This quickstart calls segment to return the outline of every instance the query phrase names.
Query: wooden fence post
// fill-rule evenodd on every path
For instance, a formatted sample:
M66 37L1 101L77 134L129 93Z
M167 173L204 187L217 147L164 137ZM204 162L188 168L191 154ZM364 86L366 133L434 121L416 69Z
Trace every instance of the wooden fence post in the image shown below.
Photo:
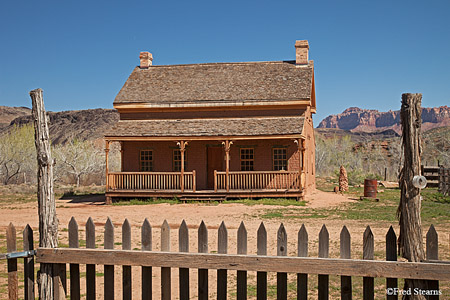
M189 284L190 280L189 279L189 268L179 268L179 295L181 300L190 300L189 293L190 295ZM184 219L179 228L179 252L189 252L189 232L188 227Z
M325 225L323 225L321 230L319 234L319 257L322 258L328 258L329 254L329 234L327 229ZM321 300L328 300L329 294L329 275L318 275L318 299Z
M266 256L267 254L267 231L262 221L257 232L257 255L262 255ZM257 298L258 300L267 299L267 272L257 272Z
M199 269L198 272L198 299L203 300L207 300L208 298L208 270L206 269ZM202 221L198 229L198 252L201 253L208 253L208 237L207 228L204 222Z
M152 300L152 267L142 267L142 300ZM147 218L145 218L144 222L141 229L141 237L142 251L152 251L152 228Z
M401 196L398 210L400 229L399 240L398 245L400 254L411 262L416 262L423 261L425 258L423 243L421 219L420 213L421 203L420 189L413 186L412 182L414 175L420 175L421 155L421 104L422 94L411 94L402 94L402 104L400 113L400 117L402 126L402 141L404 152L403 167L400 173L399 185L401 190ZM425 289L425 281L405 279L404 291L416 288ZM406 299L425 299L425 297L420 295L412 295Z
M298 233L298 256L301 257L307 257L308 255L308 234L304 225L303 223ZM308 296L308 274L297 274L297 298L300 300L306 300Z
M24 300L35 300L34 279L34 257L32 256L24 259ZM34 250L34 246L33 231L31 227L27 224L23 232L23 251L29 251Z
M237 273L237 298L238 300L243 299L247 299L247 271L242 270L242 271L238 270ZM247 255L247 231L243 222L244 221L242 221L238 229L237 236L237 254Z
M8 280L8 295L10 300L18 300L18 285L17 262L17 258L12 258L7 260ZM10 223L6 230L7 236L7 253L15 252L17 250L16 239L17 241L16 234L16 230L14 224Z
M53 187L53 169L54 161L51 154L48 125L43 99L43 93L42 89L30 90L30 96L32 100L32 116L34 121L35 135L35 143L37 155L38 169L37 187L39 220L39 247L53 248L58 246L58 224ZM41 264L38 277L39 293L40 299L49 300L59 296L55 293L54 278L55 276L52 264ZM58 283L57 288L63 284Z
M351 259L351 237L349 232L346 226L344 225L341 231L340 236L340 258L343 259ZM341 299L344 300L351 300L352 298L352 280L351 276L341 276Z
M217 300L227 300L227 269L218 269L217 272ZM227 254L228 250L228 234L226 226L223 220L218 230L218 254Z

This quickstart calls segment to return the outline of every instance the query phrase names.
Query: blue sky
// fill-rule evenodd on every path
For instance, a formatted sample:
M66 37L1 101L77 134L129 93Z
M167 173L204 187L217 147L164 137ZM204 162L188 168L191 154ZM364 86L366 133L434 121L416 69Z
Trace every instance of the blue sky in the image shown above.
M315 61L316 92L318 113L314 118L315 126L327 115L339 113L351 106L385 111L400 109L401 94L405 92L423 92L422 106L427 107L449 105L450 99L450 1L367 1L363 0L353 1L194 1L44 1L2 1L0 13L0 105L31 107L28 91L39 87L44 89L44 99L47 110L55 111L94 108L112 108L112 102L131 71L139 62L139 51L152 51L155 65L213 62L266 61L289 60L295 59L294 42L298 39L308 39L310 46L310 58Z

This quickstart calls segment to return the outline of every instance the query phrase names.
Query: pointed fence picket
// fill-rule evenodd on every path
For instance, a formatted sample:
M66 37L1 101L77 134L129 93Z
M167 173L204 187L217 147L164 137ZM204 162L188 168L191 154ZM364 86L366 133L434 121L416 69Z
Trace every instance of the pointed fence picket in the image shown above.
M122 270L122 275L123 281L122 279L123 299L126 300L131 300L132 298L132 279L131 266L127 265L123 265L125 266L122 266L123 272ZM131 227L127 218L125 220L122 227L122 249L125 250L131 250Z
M306 228L304 224L303 223L298 233L298 257L308 257L308 234L306 230ZM297 298L300 300L306 300L308 297L308 275L304 273L298 273L297 276Z
M208 269L203 269L203 268L198 270L198 299L203 300L203 299L207 300L208 298ZM198 229L198 252L201 253L208 253L208 235L207 228L204 222L202 221Z
M34 256L24 258L24 300L30 300L35 299L34 286ZM33 232L30 226L28 224L23 231L23 251L34 251L33 238Z
M247 299L247 271L243 270L238 270L237 273L237 298L238 300ZM247 231L243 222L242 221L238 229L237 238L237 254L246 255L247 253Z
M86 297L87 300L96 300L96 264L87 264L86 269L86 286L87 290ZM86 224L86 249L96 249L95 240L95 224L90 216Z
M374 258L374 237L372 232L369 226L368 225L363 235L363 259L366 260L373 260ZM368 300L373 300L374 298L374 278L372 277L364 277L363 280L363 299Z
M69 248L37 248L37 263L51 263L62 272L54 274L63 280L63 287L55 292L54 299L63 299L67 291L64 287L66 263L70 265L70 299L80 299L81 294L85 294L87 299L96 299L96 265L104 265L104 299L114 299L114 266L122 266L122 299L132 299L133 283L131 270L133 266L140 266L142 270L142 299L152 299L152 267L161 267L161 299L171 299L172 292L171 281L171 268L179 268L179 299L190 299L190 269L198 269L198 299L209 299L208 269L217 269L217 299L227 299L228 293L227 287L228 269L237 271L237 299L247 299L247 279L249 271L257 271L257 299L268 299L267 272L277 272L277 299L288 299L287 273L297 273L297 299L308 299L308 276L318 276L318 299L329 299L329 275L341 275L341 299L352 299L352 276L363 277L363 299L374 299L374 277L386 277L386 290L399 288L397 278L421 279L428 280L428 289L439 291L439 280L450 281L450 262L438 260L438 235L433 225L428 231L426 237L426 249L427 261L422 263L397 262L396 245L396 235L391 225L386 236L386 261L374 260L374 235L368 226L363 235L363 255L361 260L351 258L351 237L346 225L342 229L340 235L340 258L329 258L329 232L324 224L319 234L318 258L308 257L308 232L303 224L298 232L298 250L296 258L287 256L288 235L282 223L277 232L277 256L267 256L267 230L262 222L257 231L257 255L247 255L247 229L242 221L237 231L237 254L228 254L228 231L223 221L218 230L218 253L208 253L208 232L206 224L202 221L198 229L198 253L189 252L189 229L184 219L178 230L179 246L178 252L170 252L170 226L166 220L161 227L161 252L152 251L152 228L149 221L145 219L141 229L141 237L142 251L131 250L131 226L126 218L122 226L122 250L114 249L114 225L110 218L106 220L104 231L104 249L96 249L95 238L95 224L90 217L86 223L86 248L79 248L79 234L77 221L73 217L68 224ZM16 229L11 223L6 231L8 256L0 256L8 258L8 291L9 299L18 299L17 257L24 257L24 299L29 300L34 299L34 260L32 252L25 252L18 256L16 241ZM27 225L23 232L25 251L33 251L33 230ZM86 265L86 291L82 293L80 289L80 264ZM386 294L386 299L398 299L398 296ZM434 295L428 299L439 299L439 295Z
M9 299L18 299L18 285L17 262L17 258L8 259L7 265L8 275L8 293ZM17 251L16 236L16 230L14 225L11 222L8 227L6 232L7 242L7 252L9 253Z
M283 224L281 224L278 230L277 235L277 256L287 256L287 234ZM287 273L283 272L279 272L278 274L277 272L277 299L282 299L286 300L287 298Z
M346 226L344 226L341 231L340 236L340 258L343 259L351 259L351 237L349 232ZM349 300L352 299L352 281L351 276L341 276L341 299L345 300Z
M187 268L180 268L179 271L179 292L180 298L181 300L185 299L189 299L189 269ZM188 228L186 222L183 220L180 227L179 228L179 252L189 252L189 239Z
M386 261L397 261L397 237L394 230L392 226L391 225L386 236ZM398 279L396 278L386 278L386 290L392 290L398 287ZM387 300L397 300L399 296L392 294L388 294L387 296Z
M323 225L319 234L319 257L322 258L328 258L329 254L329 234L327 229L325 225ZM324 275L319 274L318 277L318 299L321 300L328 300L329 296L329 276L328 274Z
M104 291L105 299L114 299L115 292L114 285L114 265L104 265ZM104 249L114 249L114 226L112 221L109 216L105 224L104 233Z
M170 300L171 298L171 268L169 267L162 267L161 270L161 299L164 300ZM170 251L170 227L167 221L165 220L161 228L161 251L165 251L168 252Z
M217 300L227 300L227 269L218 269L217 272ZM224 222L223 221L219 227L218 232L218 254L227 254L228 248L228 232Z
M80 300L80 269L79 264L70 264L70 291L71 299L76 300ZM69 223L68 229L69 241L69 248L79 248L79 240L78 225L74 217L72 217ZM105 241L106 244L106 238Z
M266 256L267 254L267 231L262 221L257 232L257 255L261 255ZM257 299L266 299L267 297L267 272L257 272Z
M152 300L152 266L142 266L142 300ZM147 218L146 218L143 223L141 230L141 237L142 251L152 251L152 228Z

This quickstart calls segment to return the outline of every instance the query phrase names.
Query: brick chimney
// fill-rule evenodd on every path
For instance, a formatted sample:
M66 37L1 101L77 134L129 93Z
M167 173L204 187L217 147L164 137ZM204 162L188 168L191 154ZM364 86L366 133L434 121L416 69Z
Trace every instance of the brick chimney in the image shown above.
M309 64L308 63L308 59L309 45L307 40L297 40L295 44L296 52L296 64L301 65Z
M140 68L142 69L146 69L150 67L148 66L152 66L152 62L153 58L151 53L149 52L140 52L140 57L139 55L140 61Z

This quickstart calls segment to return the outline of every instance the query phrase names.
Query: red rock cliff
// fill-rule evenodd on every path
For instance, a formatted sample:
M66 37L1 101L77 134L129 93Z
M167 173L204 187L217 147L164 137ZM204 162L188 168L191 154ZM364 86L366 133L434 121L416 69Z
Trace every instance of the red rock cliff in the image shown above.
M400 122L399 111L380 112L376 110L361 109L357 107L350 107L340 114L336 115L331 115L322 120L317 128L336 128L354 131L364 131L369 132L389 129L400 130ZM422 108L422 114L423 130L427 130L432 128L446 126L450 126L450 108L446 106L440 106L442 107L430 108Z

